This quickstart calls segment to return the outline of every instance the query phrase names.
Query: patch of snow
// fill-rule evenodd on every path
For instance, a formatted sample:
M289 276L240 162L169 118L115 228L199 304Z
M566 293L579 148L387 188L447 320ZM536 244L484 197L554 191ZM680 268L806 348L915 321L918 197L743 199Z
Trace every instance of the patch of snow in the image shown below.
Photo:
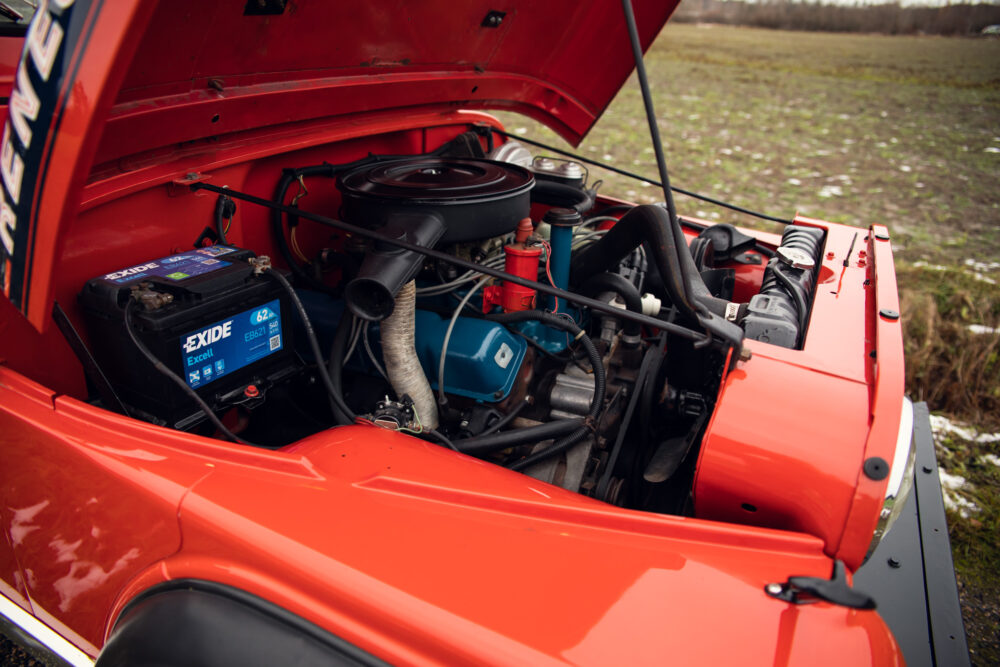
M835 196L843 196L843 191L842 187L834 185L825 185L818 193L818 197L823 198L829 198Z
M613 160L613 156L608 153L606 153L602 155L602 159L605 161L609 162Z
M963 488L967 484L967 480L963 477L958 475L953 475L940 468L939 470L939 475L942 487L948 490L955 490Z
M991 146L984 149L984 152L991 153L1000 153L1000 148L992 146Z
M991 335L1000 333L1000 329L979 324L971 324L966 327L971 333L979 335Z
M980 433L975 429L968 425L952 421L942 415L937 415L931 414L930 418L932 431L936 439L946 435L952 435L957 437L962 440L982 444L1000 442L1000 433Z
M982 461L1000 467L1000 456L995 455L991 454L986 454L980 457Z
M979 507L973 502L954 492L946 491L943 495L944 504L947 509L957 512L962 519L968 519L971 513L977 513L981 511Z
M1000 262L983 262L968 258L964 262L965 265L979 272L985 272L1000 269Z
M923 260L919 260L913 264L914 267L923 268L933 271L947 271L948 267L938 264L930 264Z
M794 186L798 186L802 183L800 179L794 178L788 178L787 183Z
M950 474L943 469L939 469L939 476L943 492L943 499L946 508L957 513L963 518L968 518L971 513L975 513L981 511L979 507L973 502L961 495L958 491L968 486L967 480L963 477Z
M525 135L528 131L529 130L525 127L518 127L513 130L514 134L521 135Z
M900 165L899 169L904 172L911 172L912 170L911 166L905 165Z

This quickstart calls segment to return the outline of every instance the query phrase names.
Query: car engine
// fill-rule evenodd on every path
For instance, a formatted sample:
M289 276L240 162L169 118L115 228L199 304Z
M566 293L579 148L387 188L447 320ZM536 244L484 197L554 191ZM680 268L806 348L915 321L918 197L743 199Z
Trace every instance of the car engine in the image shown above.
M685 513L700 445L723 375L739 360L743 336L793 349L802 343L823 233L818 229L790 226L777 250L765 246L728 224L706 225L685 219L677 231L663 205L633 206L599 198L584 165L568 159L532 156L524 146L510 140L486 154L472 131L426 155L372 155L349 164L323 164L283 170L272 205L271 231L287 272L271 267L270 259L228 244L225 235L239 200L254 197L220 188L214 229L208 227L193 249L89 280L79 297L102 380L102 402L147 421L275 448L334 425L362 423L407 433L609 503L659 512ZM321 187L340 200L335 220L299 210L298 199ZM313 221L333 227L327 243L307 257L297 238L299 227ZM164 375L151 379L146 367L122 361L121 349L135 346Z

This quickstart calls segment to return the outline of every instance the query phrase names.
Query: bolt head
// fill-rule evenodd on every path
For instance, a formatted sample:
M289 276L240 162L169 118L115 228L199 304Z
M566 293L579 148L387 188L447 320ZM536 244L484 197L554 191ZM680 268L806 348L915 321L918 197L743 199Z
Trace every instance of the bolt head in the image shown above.
M782 588L781 584L777 583L771 583L766 586L766 592L771 595L777 595L782 592Z

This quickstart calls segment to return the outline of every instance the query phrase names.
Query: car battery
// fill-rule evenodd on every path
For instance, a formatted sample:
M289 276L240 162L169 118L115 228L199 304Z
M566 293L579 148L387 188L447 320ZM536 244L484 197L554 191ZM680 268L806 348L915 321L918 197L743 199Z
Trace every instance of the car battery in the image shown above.
M160 258L88 280L79 298L95 359L124 403L139 416L180 429L187 429L206 418L192 397L172 380L156 370L129 337L125 323L125 308L132 308L133 331L154 356L176 374L216 412L238 403L252 407L261 401L268 388L296 373L299 365L294 350L290 318L294 306L278 281L254 272L252 251L224 245L216 245ZM162 305L149 310L143 305L130 304L132 292L138 285Z

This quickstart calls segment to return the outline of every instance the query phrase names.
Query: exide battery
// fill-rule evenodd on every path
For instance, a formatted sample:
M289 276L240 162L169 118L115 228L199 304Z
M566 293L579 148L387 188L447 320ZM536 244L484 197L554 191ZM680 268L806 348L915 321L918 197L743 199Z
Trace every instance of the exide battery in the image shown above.
M261 402L267 388L298 371L298 361L293 351L291 317L293 309L283 288L267 275L256 275L248 260L256 256L250 251L230 246L216 245L157 259L90 279L78 297L84 313L93 354L120 398L139 416L180 429L189 428L206 417L190 396L166 377L156 372L131 340L125 328L125 311L136 288L157 298L147 300L152 307L133 306L132 321L136 335L156 357L181 378L217 412L237 403Z

